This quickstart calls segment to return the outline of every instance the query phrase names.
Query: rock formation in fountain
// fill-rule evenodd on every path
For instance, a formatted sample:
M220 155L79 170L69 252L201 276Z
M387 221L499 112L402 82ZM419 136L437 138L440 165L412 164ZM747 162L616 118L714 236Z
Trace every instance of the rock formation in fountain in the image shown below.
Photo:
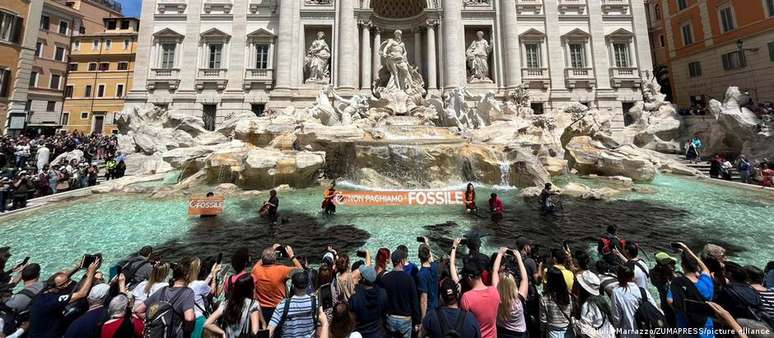
M666 153L681 153L681 148L679 143L680 131L680 122L675 107L669 102L665 100L665 95L660 92L661 87L653 76L647 73L641 82L643 100L636 103L628 112L629 116L634 122L627 127L626 133L633 136L632 143L639 147Z

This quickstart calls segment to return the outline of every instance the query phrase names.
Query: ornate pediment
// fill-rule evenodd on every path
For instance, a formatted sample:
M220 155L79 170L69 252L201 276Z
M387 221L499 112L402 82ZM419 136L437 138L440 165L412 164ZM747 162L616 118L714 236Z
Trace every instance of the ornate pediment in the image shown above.
M202 33L201 32L200 37L203 39L230 39L230 35L224 32L223 32L216 28L212 28Z
M590 38L590 34L583 30L579 28L576 28L571 31L563 35L562 34L562 39L567 40L587 40Z
M609 41L627 41L631 40L634 36L635 35L631 32L623 28L622 28L617 29L617 30L606 35L606 39Z
M530 29L524 32L519 35L519 38L524 41L526 40L533 41L542 41L545 37L545 33L533 28L530 28Z
M276 36L273 32L263 28L258 28L258 29L248 34L247 33L247 38L250 39L259 40L257 39L264 40L271 40L277 37Z

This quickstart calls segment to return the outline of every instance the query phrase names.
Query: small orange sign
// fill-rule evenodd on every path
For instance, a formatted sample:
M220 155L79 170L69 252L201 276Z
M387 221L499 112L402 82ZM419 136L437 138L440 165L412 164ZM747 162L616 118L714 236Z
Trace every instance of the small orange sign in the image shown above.
M219 215L223 213L225 196L217 195L209 197L203 196L193 196L189 199L188 208L188 216L206 216Z
M449 205L462 205L464 201L464 193L461 191L338 191L335 200L336 204L346 206L413 206L418 205L422 206L426 205L430 206Z

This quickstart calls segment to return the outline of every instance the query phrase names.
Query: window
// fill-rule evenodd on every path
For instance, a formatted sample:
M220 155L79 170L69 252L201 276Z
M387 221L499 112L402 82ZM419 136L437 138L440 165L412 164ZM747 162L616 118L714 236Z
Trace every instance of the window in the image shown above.
M119 62L117 65L117 70L128 70L128 62Z
M105 91L105 85L98 85L97 93L97 97L104 97Z
M64 21L60 21L59 24L58 34L67 35L69 27L68 22Z
M128 50L129 48L130 40L126 39L124 40L123 41L123 48L124 50Z
M121 22L121 26L120 26L122 30L124 30L129 29L130 25L130 21L128 20L122 20Z
M88 119L89 113L87 112L81 112L81 118L82 120L86 120Z
M55 57L54 55L55 60L63 62L65 61L65 49L62 47L57 46L55 50Z
M697 77L701 76L702 72L701 70L701 66L700 62L690 62L689 64L688 62L689 76L692 77Z
M110 50L110 49L112 45L112 40L109 40L109 39L105 41L105 48L106 50Z
M0 69L0 97L8 97L9 95L11 83L11 74L10 70L6 69Z
M60 121L62 125L68 125L69 123L69 113L67 112L63 112L61 116L61 121Z
M526 68L541 68L541 58L539 45L535 43L526 44Z
M110 64L108 63L100 63L99 66L99 70L102 71L108 71L110 67L109 68Z
M0 11L0 40L15 43L20 43L21 41L22 32L24 28L23 22L23 18L16 16L12 14Z
M36 88L38 83L39 73L34 71L32 71L30 75L30 79L29 86L31 88Z
M92 95L92 87L91 85L87 85L85 86L84 97L91 97Z
M621 68L627 68L631 66L630 60L628 44L624 43L614 43L613 46L614 51L615 63L616 67Z
M73 42L73 49L77 51L80 50L80 41L77 40Z
M569 44L570 54L570 63L572 68L585 68L585 53L583 44L575 43Z
M74 87L72 85L68 85L65 87L64 96L67 98L72 98L73 96Z
M657 20L661 20L662 18L661 8L660 5L656 4L654 8L655 14L656 21Z
M221 68L221 64L223 44L209 44L209 51L208 68L213 69Z
M263 116L263 115L265 111L265 104L251 104L251 110L255 115L259 117Z
M46 110L48 112L52 112L56 110L56 102L54 101L47 101Z
M78 69L78 63L70 63L68 67L68 71L77 71Z
M42 57L43 49L43 43L41 42L37 42L36 45L35 55L38 57Z
M543 102L531 102L530 106L533 111L533 114L540 115L544 113L544 106Z
M80 26L79 29L79 34L86 34L86 30L85 26Z
M40 29L44 31L48 31L49 30L50 20L48 16L42 16L41 19Z
M676 0L677 4L678 10L683 10L687 8L687 0Z
M33 100L27 100L25 103L24 111L28 112L31 111L32 101Z
M93 50L97 50L99 47L99 40L95 39L93 40L93 44L92 48Z
M768 47L770 59L770 61L774 62L774 42L770 42L769 44L768 42Z
M89 63L88 66L88 70L91 71L96 71L97 69L97 64L95 63Z
M720 9L719 12L720 24L722 32L727 32L735 29L735 25L733 12L731 6L727 6Z
M110 30L115 30L117 26L116 21L112 20L111 20L107 22L107 29Z
M116 88L116 97L123 97L124 93L124 85L122 84L118 84Z
M269 45L265 44L257 44L256 47L256 69L267 69L268 67Z
M659 35L659 44L661 48L665 47L665 44L664 35Z
M166 43L162 45L162 52L161 69L170 69L174 68L175 62L175 57L176 43Z
M774 16L774 0L764 0L765 2L765 6L767 11L767 15L770 16Z
M687 46L693 43L693 38L692 29L690 24L687 24L681 27L683 42L684 46Z
M734 51L729 53L722 55L722 62L724 70L731 70L741 68L745 66L744 58L739 51Z
M49 88L59 90L60 88L61 75L55 74L51 74L51 79Z

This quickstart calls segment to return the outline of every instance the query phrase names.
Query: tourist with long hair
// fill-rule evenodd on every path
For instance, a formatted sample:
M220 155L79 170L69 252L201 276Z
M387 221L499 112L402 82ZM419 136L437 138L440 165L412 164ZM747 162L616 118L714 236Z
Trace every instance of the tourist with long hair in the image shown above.
M355 289L361 278L359 270L352 271L349 258L347 254L341 254L336 257L335 267L337 274L333 285L334 297L334 303L347 303L354 293ZM366 250L366 265L371 265L370 256Z
M497 287L500 297L500 304L498 308L497 323L497 332L499 338L525 338L529 336L525 317L525 305L529 291L529 287L527 271L519 251L515 250L511 250L512 255L515 257L518 267L520 277L518 281L512 272L508 271L500 273L497 271L492 271L493 276L499 273L499 280Z
M230 262L233 273L225 279L221 288L223 292L227 297L231 287L241 276L245 275L250 273L249 269L250 267L251 258L248 247L241 247L236 250L231 257Z
M330 328L330 337L335 338L362 338L361 334L355 331L355 322L351 313L349 310L347 303L341 303L334 306Z
M377 273L377 279L380 279L382 275L386 272L388 263L390 260L391 254L389 248L380 248L377 252L376 258L375 269Z
M474 185L472 183L468 183L464 195L464 199L465 211L468 213L476 213L477 209L475 202L476 194Z
M210 296L217 294L217 274L220 270L220 264L214 264L206 278L202 280L199 280L202 263L198 257L192 256L183 259L183 264L188 264L188 274L186 278L188 282L188 287L194 291L194 300L196 319L195 327L191 338L201 338L204 328L204 324L211 308L210 303Z
M548 268L544 279L545 283L543 294L541 299L540 314L541 327L545 337L550 338L567 338L574 337L573 331L570 327L570 318L572 312L574 301L568 289L564 274L559 268L553 266Z
M576 289L579 307L574 316L576 320L580 320L588 324L600 334L602 338L615 338L615 330L612 324L612 314L609 303L604 295L600 295L600 287L601 281L598 276L591 271L584 271L576 276Z
M635 274L633 266L627 264L619 266L617 270L618 286L613 289L611 300L612 314L612 318L617 328L624 330L624 332L636 332L638 328L636 318L637 310L643 301L643 295L658 309L654 296L653 298L647 289L641 288L634 282ZM639 334L629 333L621 333L620 338L636 338L641 336Z
M193 290L188 287L189 266L185 261L171 265L172 275L172 280L168 286L151 295L141 304L136 308L135 312L142 318L146 318L148 314L148 309L157 306L163 302L169 303L176 313L182 315L169 317L167 330L173 332L176 337L188 337L193 332L196 318L194 301L195 297Z
M158 263L153 266L149 279L141 282L136 286L132 292L135 306L139 306L141 304L149 297L158 291L169 285L167 277L169 276L170 267L168 263Z
M204 326L207 330L224 338L238 338L249 332L252 335L256 335L258 331L266 327L261 311L259 302L253 299L253 295L254 285L252 277L248 274L243 274L233 283L232 288L228 294L226 299L206 320Z

